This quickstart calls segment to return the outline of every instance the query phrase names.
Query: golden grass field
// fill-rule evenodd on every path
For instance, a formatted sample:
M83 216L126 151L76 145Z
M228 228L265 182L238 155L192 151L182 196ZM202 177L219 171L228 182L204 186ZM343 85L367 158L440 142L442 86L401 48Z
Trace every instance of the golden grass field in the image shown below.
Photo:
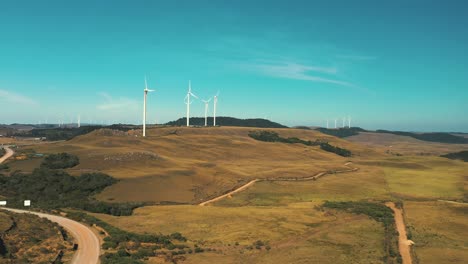
M442 154L467 149L464 145L429 143L406 137L382 134L352 136L350 141L333 137L311 130L289 129L266 129L276 131L283 137L296 137L306 140L326 139L332 144L351 150L354 156L346 158L305 145L261 142L248 137L249 131L261 129L228 127L208 128L168 128L150 128L147 139L124 134L113 135L105 131L97 131L65 142L28 146L42 153L69 152L80 156L80 165L68 171L75 174L91 171L101 171L118 178L120 182L104 190L97 198L106 201L122 202L135 201L184 203L184 205L148 206L136 209L134 215L118 217L100 214L93 214L99 218L126 230L142 233L162 233L181 232L193 242L216 251L187 255L187 263L382 263L384 227L366 216L316 209L324 201L403 201L406 220L415 241L414 251L421 263L467 263L468 227L466 205L456 205L436 200L464 201L468 195L468 163L437 157ZM197 206L199 202L222 194L256 178L308 177L323 171L348 169L343 165L349 161L360 170L353 172L329 174L314 181L260 181L243 191L208 206ZM39 160L10 162L11 167L17 169L32 169ZM271 247L270 251L245 248L258 240L266 241ZM160 259L153 258L147 263L159 263Z

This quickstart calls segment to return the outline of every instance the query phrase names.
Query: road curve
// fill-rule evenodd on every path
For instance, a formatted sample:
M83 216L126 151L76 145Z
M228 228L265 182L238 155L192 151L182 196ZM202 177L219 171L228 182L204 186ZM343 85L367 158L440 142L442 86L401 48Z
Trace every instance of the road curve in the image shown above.
M8 208L0 208L1 209L11 211L17 213L30 213L47 219L60 225L68 231L75 239L75 243L78 244L78 248L74 255L72 259L71 264L95 264L99 263L100 247L100 242L98 238L94 232L88 227L80 223L64 217L53 215L30 211L21 210ZM0 158L0 164L10 157L14 154L13 150L5 146L6 154Z
M242 191L246 189L254 184L259 181L265 180L270 181L302 181L317 180L317 179L330 173L331 172L320 172L316 174L316 175L304 178L288 178L266 179L256 179L252 180L236 189L227 193L198 204L200 206L205 206L214 202L218 201L234 194ZM348 162L343 165L350 168L349 170L335 171L332 173L341 173L357 171L359 169L357 168L352 168L348 166L352 164L352 162Z
M4 148L6 152L5 155L3 155L0 159L0 164L4 162L4 161L12 156L13 156L14 152L13 150L6 146Z
M413 245L413 241L407 239L406 227L405 226L403 218L403 214L401 209L397 208L393 202L387 202L385 205L388 207L393 210L394 214L395 222L399 236L398 244L401 257L402 257L402 263L405 264L412 264L412 260L410 250L410 246Z
M78 249L75 254L70 264L95 264L99 263L100 247L100 243L98 238L92 230L88 227L80 223L64 217L36 212L7 208L0 208L6 210L17 213L29 213L48 219L53 222L57 223L66 229L75 239L75 243L78 244Z

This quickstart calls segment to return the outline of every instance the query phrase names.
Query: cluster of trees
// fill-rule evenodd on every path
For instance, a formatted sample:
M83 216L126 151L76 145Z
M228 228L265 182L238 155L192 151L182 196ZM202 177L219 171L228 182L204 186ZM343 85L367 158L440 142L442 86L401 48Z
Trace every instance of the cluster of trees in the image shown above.
M241 119L230 117L216 117L216 125L227 126L249 127L270 128L286 128L286 126L280 124L266 119L257 118L255 119ZM190 124L196 126L204 126L205 122L205 117L191 117L190 120ZM177 120L166 123L166 125L173 126L185 126L186 124L187 118L184 117ZM208 120L208 125L211 126L213 125L213 119L211 116Z
M401 257L398 251L398 233L395 226L394 217L393 211L385 205L379 203L365 202L336 202L326 201L322 206L323 208L327 208L346 211L347 212L357 214L362 214L366 215L372 219L383 224L385 232L385 238L384 245L386 254L385 256L384 263L402 263Z
M320 148L325 151L331 152L344 157L349 157L352 155L351 151L350 151L346 149L331 145L327 142L323 142L325 143L320 143Z
M103 264L110 263L142 263L141 259L154 256L157 254L157 250L162 249L170 250L172 255L176 255L195 252L201 252L202 250L197 247L193 250L186 245L181 243L188 241L183 235L177 232L167 235L139 234L125 231L87 214L80 212L73 211L67 213L67 217L92 225L96 225L106 230L109 235L105 238L102 246L105 250L110 249L113 251L118 250L113 253L107 253L102 256L101 260ZM141 243L145 243L147 246L141 246ZM173 243L178 240L177 244Z
M47 156L41 164L41 168L42 167L50 169L64 169L73 167L79 164L79 158L76 156L71 154L65 153L60 153L56 154L52 154Z
M330 135L341 138L347 137L360 134L358 133L361 132L365 132L367 131L363 129L358 127L353 127L349 128L343 128L333 129L321 128L317 128L316 130L322 133Z
M447 143L452 144L468 144L468 138L462 137L463 136L458 136L448 133L437 132L435 133L416 133L397 131L378 130L375 132L380 133L387 133L404 136L408 136L419 140L431 142Z
M319 140L313 141L308 140L308 141L303 140L296 137L282 138L278 133L271 131L254 131L249 133L250 137L257 140L267 142L278 142L292 144L302 144L308 146L320 146L321 149L325 151L331 152L344 157L348 157L352 155L351 151L346 149L337 147L332 145L327 142L323 142Z
M32 173L13 172L10 176L0 175L0 193L8 198L10 206L20 207L22 201L27 199L33 201L33 206L46 209L53 209L69 207L79 209L87 210L92 212L116 215L130 215L134 208L144 205L141 203L108 203L95 200L91 197L107 187L117 182L117 180L103 173L85 173L78 177L72 176L65 172L60 170L51 170L44 167L35 169Z
M440 156L443 157L451 159L456 159L461 160L465 162L468 162L468 151L460 151L460 152L445 154Z

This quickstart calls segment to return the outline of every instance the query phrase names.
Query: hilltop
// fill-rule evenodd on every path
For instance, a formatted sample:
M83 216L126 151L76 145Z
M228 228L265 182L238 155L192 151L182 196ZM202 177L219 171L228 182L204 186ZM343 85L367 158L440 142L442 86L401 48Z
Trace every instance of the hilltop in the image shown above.
M216 125L221 126L228 126L247 127L270 128L287 128L287 126L282 125L278 123L265 119L258 118L250 119L242 119L231 117L216 117ZM190 120L190 125L197 126L204 126L205 122L205 117L191 117ZM173 126L185 126L186 124L187 118L184 117L177 120L166 123L166 125ZM213 126L213 117L208 117L207 124L208 122L208 126Z
M301 144L286 144L279 142L262 142L249 137L249 132L265 130L274 131L284 138L296 138L306 141L319 141L328 142L334 146L351 150L354 155L366 155L373 152L348 142L313 130L244 128L236 127L210 127L206 128L186 127L162 127L148 129L146 138L140 137L138 133L114 132L116 130L97 130L85 135L79 136L71 140L43 146L39 145L34 147L38 153L57 153L66 152L76 155L80 158L80 165L68 170L71 174L100 171L117 178L119 182L107 188L97 196L100 200L118 202L188 203L192 204L222 194L255 178L303 177L307 177L323 171L342 169L347 159L334 153L322 150L320 146L308 146Z

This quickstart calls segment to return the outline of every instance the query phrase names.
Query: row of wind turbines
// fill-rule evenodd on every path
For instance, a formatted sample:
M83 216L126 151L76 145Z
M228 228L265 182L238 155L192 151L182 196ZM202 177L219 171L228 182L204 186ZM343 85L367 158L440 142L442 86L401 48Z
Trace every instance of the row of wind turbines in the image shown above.
M199 100L199 97L195 95L192 91L191 86L191 81L189 81L187 94L184 99L184 101L187 107L186 112L186 126L189 127L190 125L190 106L193 102L192 97ZM147 80L145 76L144 100L143 115L143 137L146 137L146 128L147 106L147 97L149 92L154 92L155 90L148 89ZM213 98L213 126L216 126L216 111L219 93L219 90ZM207 100L200 99L205 105L205 126L207 126L209 104L212 99L211 97Z
M345 128L346 126L346 122L347 120L348 126L348 128L351 128L351 117L349 117L346 119L346 117L343 117L342 120L342 126L340 127ZM334 128L336 129L338 128L337 124L338 120L336 117L334 120ZM326 128L328 129L330 128L329 124L329 120L327 118L326 124Z

